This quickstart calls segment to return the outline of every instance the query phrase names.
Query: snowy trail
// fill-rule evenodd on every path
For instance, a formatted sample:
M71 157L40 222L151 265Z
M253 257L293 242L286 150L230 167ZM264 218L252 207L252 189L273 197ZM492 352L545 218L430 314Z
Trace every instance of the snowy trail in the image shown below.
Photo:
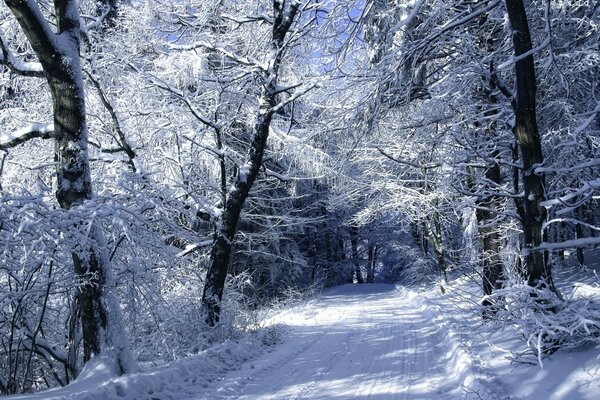
M519 352L523 345L512 330L491 329L478 315L464 305L465 298L459 287L447 286L445 296L434 290L418 292L405 288L397 289L391 285L347 285L330 289L310 303L288 309L266 322L265 328L234 341L227 341L190 357L124 376L117 376L101 363L90 364L77 380L68 386L34 394L6 398L24 400L229 400L321 399L398 400L595 400L600 398L600 350L584 348L558 352L545 362L545 369L530 365L512 365L505 356L507 350ZM489 345L490 335L495 335L494 346Z
M228 374L205 393L193 399L374 399L465 399L465 393L460 387L460 374L453 370L452 353L442 329L435 321L436 314L416 293L406 290L399 292L390 285L347 285L328 291L304 313L283 315L282 319L291 329L283 344L274 350Z

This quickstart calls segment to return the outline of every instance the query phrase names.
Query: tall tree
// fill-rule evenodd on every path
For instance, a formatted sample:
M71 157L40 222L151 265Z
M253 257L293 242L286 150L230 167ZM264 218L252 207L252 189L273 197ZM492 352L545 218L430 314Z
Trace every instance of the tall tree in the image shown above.
M298 13L301 3L295 0L290 2L273 0L273 11L272 34L270 44L272 57L261 72L260 78L262 85L259 102L260 108L253 129L253 138L248 154L246 163L239 168L237 176L232 188L226 195L223 211L216 232L210 255L210 262L207 274L202 300L203 317L209 326L214 326L219 322L221 311L221 302L227 274L232 255L232 248L242 209L261 167L271 124L274 115L278 110L278 95L282 90L277 84L283 57L287 48L285 39Z
M72 222L64 234L74 239L78 243L71 253L74 269L79 278L78 299L83 337L84 362L98 355L107 356L115 361L118 372L123 373L135 369L129 350L120 315L120 310L115 297L108 289L112 286L111 268L103 233L94 218L85 214L85 202L93 198L92 185L88 152L88 134L83 77L80 62L80 35L82 28L80 24L79 5L76 0L58 0L53 3L56 20L56 32L46 20L36 2L29 0L4 0L24 31L29 43L39 59L39 64L7 63L13 59L8 48L3 45L4 60L14 71L25 75L45 77L49 85L53 104L54 120L53 125L40 125L19 132L14 141L3 143L6 148L33 137L53 137L55 145L56 173L57 184L56 199L63 209L72 211Z
M530 32L525 7L522 0L506 0L506 7L510 23L515 59L515 84L516 94L514 103L515 123L513 131L519 147L521 158L523 163L522 168L523 195L518 201L517 208L519 213L524 234L523 245L526 277L529 284L535 286L547 279L551 279L551 273L550 268L546 263L543 251L537 249L543 241L543 226L546 216L546 211L541 203L545 200L544 183L543 177L534 170L544 162L540 136L538 129L536 110L536 98L537 90L536 77Z

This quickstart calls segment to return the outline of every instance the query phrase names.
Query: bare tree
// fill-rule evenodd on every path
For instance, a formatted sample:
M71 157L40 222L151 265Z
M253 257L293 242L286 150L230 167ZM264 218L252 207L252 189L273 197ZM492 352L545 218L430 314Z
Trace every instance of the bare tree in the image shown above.
M206 323L210 326L216 325L219 321L221 310L221 303L225 282L232 253L232 247L242 209L261 167L273 114L278 111L277 95L282 92L278 85L278 78L283 56L287 47L285 39L300 8L300 3L296 1L289 2L273 0L273 20L271 46L273 58L269 60L267 68L261 74L262 86L260 97L260 109L253 130L253 138L249 151L246 164L239 168L238 174L231 190L227 194L219 226L216 231L210 255L210 262L202 299L202 306Z

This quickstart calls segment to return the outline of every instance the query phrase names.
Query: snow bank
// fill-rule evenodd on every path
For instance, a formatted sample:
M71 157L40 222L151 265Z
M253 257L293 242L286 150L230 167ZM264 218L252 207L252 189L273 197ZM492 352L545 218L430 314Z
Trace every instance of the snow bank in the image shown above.
M278 342L283 328L279 326L272 326L235 341L228 341L213 347L199 354L166 365L150 368L146 371L118 377L105 360L96 360L86 367L75 382L65 387L54 389L30 395L6 397L4 399L35 400L106 400L110 399L137 400L177 400L193 396L198 391L206 387L212 382L219 380L228 371L238 368L240 364L264 352L266 347L274 345Z
M437 321L448 336L446 343L448 351L447 357L452 363L456 376L452 378L460 382L466 399L557 400L587 400L598 399L600 395L600 349L591 343L574 348L563 348L544 359L543 370L537 362L537 356L526 349L524 338L510 325L495 324L483 321L480 315L481 310L478 305L481 290L477 283L462 277L445 286L447 294L429 293L427 297L431 307L436 309ZM586 277L557 277L557 281L562 282L564 293L573 288L575 297L598 298L599 291L591 273Z

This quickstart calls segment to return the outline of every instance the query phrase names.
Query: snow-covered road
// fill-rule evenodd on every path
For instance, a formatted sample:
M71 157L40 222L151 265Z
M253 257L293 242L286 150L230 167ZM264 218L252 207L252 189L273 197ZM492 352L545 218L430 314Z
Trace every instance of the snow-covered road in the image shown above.
M456 353L452 352L453 347L447 343L447 338L436 322L436 315L418 295L408 290L396 291L393 285L345 285L330 290L303 311L281 315L279 319L291 328L283 344L258 359L244 364L241 369L229 373L198 399L382 399L465 399L465 391L460 380L462 374L456 371Z
M226 341L196 355L124 376L117 376L101 363L91 363L71 385L30 395L11 397L20 400L178 400L286 399L461 400L595 400L600 398L600 350L588 347L558 352L545 362L543 370L534 365L512 365L505 355L514 353L524 345L512 331L483 323L477 313L469 309L469 304L476 305L458 286L447 286L447 296L436 290L420 291L388 285L347 285L333 288L307 303L287 309L266 322L265 328L234 341Z

